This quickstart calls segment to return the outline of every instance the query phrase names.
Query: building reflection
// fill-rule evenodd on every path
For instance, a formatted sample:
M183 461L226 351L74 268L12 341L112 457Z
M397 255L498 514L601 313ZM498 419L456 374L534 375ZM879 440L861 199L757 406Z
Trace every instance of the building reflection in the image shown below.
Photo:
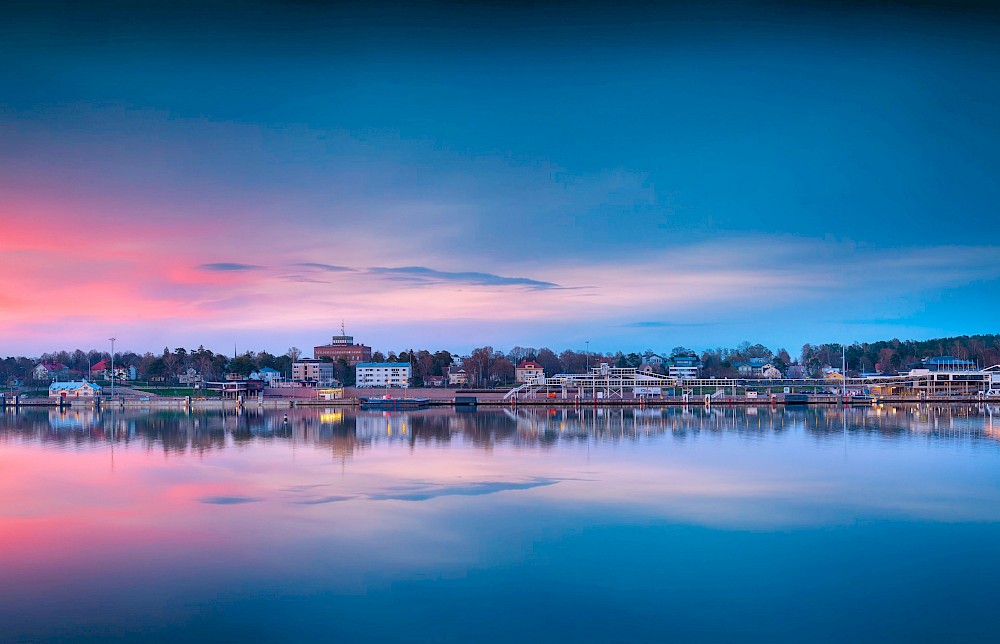
M130 444L171 454L199 453L259 442L327 449L335 458L350 458L378 443L398 443L416 447L442 446L457 441L487 450L499 444L545 449L562 444L646 440L666 437L676 440L692 440L701 434L734 436L750 440L782 432L804 432L817 441L840 439L846 434L884 439L919 436L934 440L1000 440L1000 404L931 405L896 406L703 406L640 408L627 407L487 408L460 413L446 407L412 412L372 412L343 408L324 408L277 410L166 410L6 409L0 417L0 442L37 441L59 448L87 448L111 442Z

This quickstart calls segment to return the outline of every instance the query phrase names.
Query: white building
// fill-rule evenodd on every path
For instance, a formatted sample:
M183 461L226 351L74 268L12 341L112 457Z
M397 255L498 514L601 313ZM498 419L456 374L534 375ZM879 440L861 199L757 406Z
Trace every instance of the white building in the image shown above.
M102 387L96 384L83 380L82 381L54 382L49 386L49 398L93 398L101 394Z
M356 387L403 387L408 386L410 377L410 365L406 363L357 363L356 368Z
M307 383L328 383L334 380L334 366L332 362L314 359L302 359L293 363L292 368L292 380L296 382Z

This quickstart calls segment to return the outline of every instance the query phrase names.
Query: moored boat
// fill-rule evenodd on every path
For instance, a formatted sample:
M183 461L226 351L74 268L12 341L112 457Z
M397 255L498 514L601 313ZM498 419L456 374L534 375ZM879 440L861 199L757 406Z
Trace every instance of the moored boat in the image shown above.
M391 411L402 410L424 409L429 407L429 398L395 398L388 396L374 396L372 397L360 398L361 408L367 410L387 410Z

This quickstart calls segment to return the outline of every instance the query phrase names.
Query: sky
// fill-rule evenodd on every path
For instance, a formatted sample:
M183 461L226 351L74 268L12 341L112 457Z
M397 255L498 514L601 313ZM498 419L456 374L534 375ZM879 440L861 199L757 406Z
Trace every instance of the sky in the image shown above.
M207 2L5 2L0 42L0 356L82 348L152 351L202 345L217 351L311 349L345 328L356 340L383 350L528 346L608 351L733 346L746 339L796 353L803 343L868 341L1000 332L1000 77L1000 15L986 3L486 3Z

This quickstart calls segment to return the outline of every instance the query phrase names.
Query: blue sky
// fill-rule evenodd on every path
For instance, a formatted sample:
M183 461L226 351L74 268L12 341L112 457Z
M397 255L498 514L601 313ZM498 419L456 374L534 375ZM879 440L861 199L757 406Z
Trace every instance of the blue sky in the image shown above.
M321 343L345 320L350 332L378 348L543 345L608 350L733 345L745 339L796 350L802 343L998 332L1000 269L998 223L1000 18L985 5L810 3L643 4L385 4L378 8L288 1L283 3L28 3L11 5L0 31L0 215L7 229L0 269L18 279L0 302L1 354L96 346L114 333L135 351L196 344L283 349ZM48 288L63 307L41 306L39 291Z

